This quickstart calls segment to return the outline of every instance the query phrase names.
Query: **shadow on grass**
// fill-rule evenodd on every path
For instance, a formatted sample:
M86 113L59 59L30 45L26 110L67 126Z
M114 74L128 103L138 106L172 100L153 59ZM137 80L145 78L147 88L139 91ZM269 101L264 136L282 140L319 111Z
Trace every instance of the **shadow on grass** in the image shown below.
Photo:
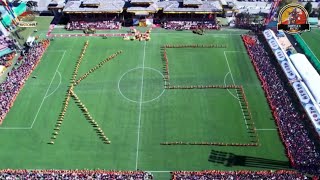
M227 167L237 166L254 167L258 168L279 169L291 169L291 165L288 161L270 160L272 159L259 158L255 157L238 155L231 153L219 151L212 150L209 157L208 161L213 163L222 164Z

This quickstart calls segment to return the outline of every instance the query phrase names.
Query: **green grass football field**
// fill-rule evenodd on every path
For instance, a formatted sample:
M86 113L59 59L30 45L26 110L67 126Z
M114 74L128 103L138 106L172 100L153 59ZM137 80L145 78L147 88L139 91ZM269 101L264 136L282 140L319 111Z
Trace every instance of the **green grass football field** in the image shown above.
M287 162L283 146L280 140L262 88L244 47L238 31L216 31L200 36L187 32L157 30L152 33L150 42L125 41L120 38L103 39L98 37L55 38L52 42L32 76L38 76L27 81L0 129L0 168L27 169L90 169L141 170L150 171L159 179L168 179L170 170L200 170L209 169L226 170L249 169L284 169L279 164ZM238 94L233 89L194 89L190 90L164 89L164 74L161 47L165 44L225 44L228 48L173 48L167 50L171 85L242 85L247 98L253 122L258 134L259 146L255 147L212 146L196 145L159 145L163 142L194 142L249 143L252 139L247 127ZM53 146L49 144L62 107L75 66L84 44L88 39L89 44L79 69L78 78L100 62L119 50L124 52L105 64L74 87L74 91L85 105L92 116L110 140L112 144L104 144L98 137L94 127L87 120L72 98ZM256 163L228 166L223 163L214 162L210 157L212 150L257 159Z
M310 32L306 32L302 33L302 37L304 40L308 45L314 54L319 60L320 58L319 44L320 40L320 29L318 28L312 28Z

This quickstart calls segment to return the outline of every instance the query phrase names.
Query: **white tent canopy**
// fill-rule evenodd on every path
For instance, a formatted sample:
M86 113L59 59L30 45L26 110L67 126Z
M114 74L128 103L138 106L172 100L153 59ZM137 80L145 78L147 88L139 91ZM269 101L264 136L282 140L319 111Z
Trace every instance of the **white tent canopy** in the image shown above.
M310 91L316 101L319 106L320 102L320 76L312 65L309 61L304 54L297 53L297 54L290 55L290 58L295 67Z
M35 41L35 37L33 36L29 36L27 40L27 43L34 42Z
M35 37L33 36L29 36L26 42L27 45L31 47L33 47L35 42Z

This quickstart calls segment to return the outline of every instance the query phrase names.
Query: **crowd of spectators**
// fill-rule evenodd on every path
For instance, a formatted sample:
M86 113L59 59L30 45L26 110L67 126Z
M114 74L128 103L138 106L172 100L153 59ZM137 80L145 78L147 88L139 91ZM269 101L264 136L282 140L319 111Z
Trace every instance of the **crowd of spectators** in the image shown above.
M314 142L308 134L309 129L305 126L304 121L307 117L304 112L299 110L298 108L294 106L294 99L289 95L291 94L287 84L281 77L280 71L277 71L277 66L271 62L271 59L266 51L267 47L262 44L255 35L242 35L246 48L264 89L274 117L278 126L280 135L286 148L287 154L293 167L294 167L304 172L320 175L320 151L318 151Z
M121 29L121 22L117 21L113 21L112 20L108 21L97 21L93 22L77 21L72 21L66 25L66 29L71 30L82 30L91 27L91 28L100 29Z
M1 170L0 173L0 179L54 179L83 180L92 179L111 180L109 179L116 180L124 180L122 179L131 180L146 180L153 179L152 175L146 172L140 171L116 171L94 170L13 170L7 169L9 170Z
M18 94L22 88L25 83L26 80L35 68L39 62L43 54L48 46L50 42L49 40L45 40L41 42L40 42L35 46L30 49L21 62L20 66L16 67L15 67L9 72L7 77L5 81L0 85L0 125L12 106Z
M6 67L8 67L12 65L12 61L11 60L15 57L16 51L14 50L15 51L11 51L11 52L0 57L0 65L2 65Z
M10 37L6 37L2 35L0 37L0 50L7 48L14 49L14 41L16 41L9 38Z
M208 180L217 179L236 180L234 179L241 180L253 180L257 179L261 180L264 179L273 179L300 180L304 180L309 179L309 178L299 173L292 171L285 170L273 171L248 171L244 170L240 171L222 171L212 170L208 170L206 171L180 171L172 172L172 180Z
M199 28L208 29L219 29L219 26L217 25L212 21L166 21L163 26L165 29L176 30L190 30Z
M0 65L3 65L8 66L7 60L11 60L12 54L8 54L7 52L11 52L15 50L15 48L14 41L16 40L13 40L8 37L6 37L2 35L1 37L0 35ZM6 51L6 53L1 52L3 51ZM2 54L4 55L1 55Z

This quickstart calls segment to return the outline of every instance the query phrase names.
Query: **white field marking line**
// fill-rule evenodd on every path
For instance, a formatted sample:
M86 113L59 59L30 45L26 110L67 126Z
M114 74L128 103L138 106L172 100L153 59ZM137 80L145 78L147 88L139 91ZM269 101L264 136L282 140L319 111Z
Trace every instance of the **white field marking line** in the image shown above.
M62 77L59 71L56 72L58 73L60 78L59 79L59 83L55 90L48 95L44 97L47 98L53 94L60 86L62 81Z
M140 103L139 101L133 100L125 96L122 92L120 87L120 83L123 78L127 74L132 71L139 69L148 69L158 72L162 77L163 79L164 77L163 72L162 74L159 70L149 67L137 67L135 68L130 69L123 74L120 78L118 82L118 90L121 96L127 100L134 103ZM144 103L148 103L156 100L160 98L164 93L166 89L164 88L163 87L163 91L156 97L152 99L145 101L141 102Z
M238 100L240 99L232 93L231 92L227 87L227 90L230 94L231 95ZM226 74L224 78L224 84L226 87L226 77L229 76L227 75L231 73L229 72L227 73Z
M315 57L317 57L310 48L309 46L304 40L299 33L298 36L300 36L300 37L303 41L306 45L307 44L308 49L310 50Z
M226 51L224 51L225 60L226 60L229 71L233 82L233 85L235 85L235 83L231 69L227 58ZM237 92L237 97L239 104L241 110L243 115L244 121L245 119L246 128L249 129L247 124L247 120L246 119L242 108L241 103L239 99L238 93Z
M136 162L135 169L138 170L138 166L139 150L140 136L141 120L142 107L143 97L143 92L144 76L144 69L143 69L142 74L141 81L140 98L139 110L138 127L137 141L136 156ZM144 44L143 58L142 69L143 67L144 68L145 62L146 46L146 40Z
M255 130L262 131L276 131L278 129L257 129Z
M31 129L32 129L35 122L39 113L44 102L46 98L46 96L49 90L56 75L58 71L58 67L59 68L62 61L65 55L66 51L67 50L65 50L62 57L61 57L60 61L52 78L50 83L44 96L40 105L36 114L32 123L30 127L0 127L0 129L5 129L16 130Z
M57 73L62 61L64 58L66 51L64 51L64 52L57 67L53 76L49 85L49 87L48 87L46 92L40 105L37 112L35 117L31 125L31 129L30 127L31 130L35 122L40 111L45 100L50 88L55 77Z

